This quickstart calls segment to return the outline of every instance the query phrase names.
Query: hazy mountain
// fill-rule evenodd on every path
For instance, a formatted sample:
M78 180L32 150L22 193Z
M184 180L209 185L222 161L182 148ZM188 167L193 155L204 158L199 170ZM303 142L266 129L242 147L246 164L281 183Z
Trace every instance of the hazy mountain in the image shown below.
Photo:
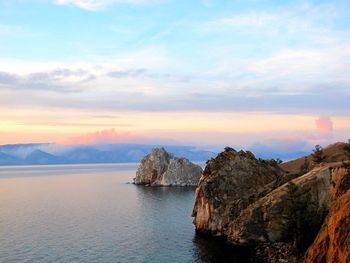
M203 162L216 156L218 152L204 150L191 146L156 145L136 144L109 144L87 145L65 145L45 143L37 144L22 144L0 145L0 165L17 165L52 164L68 164L91 163L123 163L138 162L146 155L150 153L153 148L163 147L169 152L179 157L186 157L192 161ZM279 158L285 160L291 160L306 155L306 151L299 151L291 149L290 152L285 153L277 148L269 148L263 145L256 145L251 149L256 156L264 159Z
M87 145L70 145L48 144L15 144L13 145L4 145L0 146L0 165L27 165L50 164L67 164L90 163L115 163L138 162L154 148L161 145L122 144ZM199 150L195 147L187 146L164 146L168 151L176 155L176 156L185 157L193 161L205 161L215 156L215 152Z
M14 165L22 163L20 162L22 161L12 156L5 153L0 152L0 165Z
M24 161L25 164L60 164L69 163L69 162L66 158L58 156L56 156L40 150L35 150L27 156Z

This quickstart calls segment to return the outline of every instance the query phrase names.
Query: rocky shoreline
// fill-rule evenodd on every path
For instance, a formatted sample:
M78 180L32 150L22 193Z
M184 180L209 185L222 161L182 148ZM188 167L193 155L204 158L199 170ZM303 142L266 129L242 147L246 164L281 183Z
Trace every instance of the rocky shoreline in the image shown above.
M336 143L324 149L328 156L322 156L323 152L317 154L318 161L312 162L313 155L308 156L282 164L276 160L265 160L255 157L251 151L237 151L232 148L227 147L213 159L207 161L204 171L198 165L191 163L188 159L175 157L163 148L153 149L151 153L143 158L134 179L134 184L149 186L196 186L195 201L192 213L196 234L224 242L234 250L238 248L249 252L250 262L291 263L303 262L308 263L346 263L350 262L350 163L344 160L350 159L350 153L343 152L344 146L348 145L350 150L350 144Z
M196 191L196 198L192 216L197 233L215 237L224 237L228 243L237 246L249 246L254 250L252 260L258 262L330 262L340 262L347 263L350 259L350 218L349 214L350 208L350 175L349 170L341 161L345 157L336 150L334 156L328 157L332 162L324 162L312 166L310 171L297 175L293 166L293 177L274 160L262 160L255 157L251 152L237 151L228 147L221 153L217 157L208 161ZM349 210L344 210L343 206L349 206ZM309 248L304 259L304 251Z

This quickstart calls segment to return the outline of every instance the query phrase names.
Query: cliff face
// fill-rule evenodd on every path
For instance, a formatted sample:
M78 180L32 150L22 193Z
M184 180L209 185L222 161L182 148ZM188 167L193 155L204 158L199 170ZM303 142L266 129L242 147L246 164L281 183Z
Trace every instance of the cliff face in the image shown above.
M134 179L135 184L155 186L196 186L202 173L202 168L198 165L191 163L188 159L184 158L178 158L166 152L164 148L157 148L152 150L152 153L144 157L136 173L136 177Z
M257 160L251 152L237 152L230 148L226 148L224 152L220 153L216 158L208 161L196 191L196 198L193 213L195 227L198 232L218 236L225 236L230 244L241 245L254 244L256 248L256 256L262 262L290 262L300 262L292 243L285 243L283 232L288 221L285 216L285 208L293 202L300 202L311 207L312 214L308 214L308 210L297 210L304 215L308 215L301 220L309 220L310 232L306 246L310 244L322 221L325 209L331 209L313 245L309 248L305 262L345 262L350 262L350 178L349 171L341 162L331 163L326 163L316 166L309 172L290 181L286 182L286 174L274 161ZM307 199L293 199L288 191L291 185ZM300 209L300 203L292 209ZM338 158L341 154L333 153Z
M321 263L325 262L330 263L346 263L350 262L350 188L345 194L341 195L335 200L325 221L315 240L306 253L304 263ZM344 183L350 183L350 175L347 175L343 181L348 180L349 181ZM341 194L342 190L337 192Z
M220 153L216 158L208 161L196 191L196 199L193 211L194 223L197 231L202 233L216 235L224 235L230 223L239 216L240 212L250 204L265 195L281 183L281 176L283 172L275 162L264 161L256 159L252 153L243 151L237 152L233 149L227 147L224 152Z
M231 222L226 232L229 241L233 243L244 244L251 242L278 242L282 241L281 215L286 204L287 190L287 184L284 184L250 205L246 209L242 210L239 216ZM339 187L343 179L347 172L346 169L340 167L340 164L334 164L314 168L313 170L306 174L291 181L299 187L300 191L310 189L310 202L317 204L319 211L323 207L328 208L339 195Z

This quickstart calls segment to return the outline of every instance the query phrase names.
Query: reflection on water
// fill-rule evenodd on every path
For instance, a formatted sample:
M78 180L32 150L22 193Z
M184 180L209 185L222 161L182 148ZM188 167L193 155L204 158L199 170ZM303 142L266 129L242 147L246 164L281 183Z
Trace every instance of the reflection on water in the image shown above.
M246 257L241 250L235 251L214 241L195 236L191 215L194 201L194 188L170 187L145 187L128 184L135 173L136 165L74 165L15 167L0 167L0 262L232 262L245 262Z

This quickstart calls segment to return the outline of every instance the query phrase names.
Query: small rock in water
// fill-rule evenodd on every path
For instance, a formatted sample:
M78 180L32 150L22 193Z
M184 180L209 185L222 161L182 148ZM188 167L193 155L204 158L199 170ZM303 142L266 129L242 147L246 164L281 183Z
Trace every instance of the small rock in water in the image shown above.
M157 148L152 150L152 153L144 157L136 173L136 177L134 179L134 183L136 184L148 186L196 186L198 183L202 173L202 168L198 165L194 164L185 158L178 158L173 155L169 153L163 148Z

